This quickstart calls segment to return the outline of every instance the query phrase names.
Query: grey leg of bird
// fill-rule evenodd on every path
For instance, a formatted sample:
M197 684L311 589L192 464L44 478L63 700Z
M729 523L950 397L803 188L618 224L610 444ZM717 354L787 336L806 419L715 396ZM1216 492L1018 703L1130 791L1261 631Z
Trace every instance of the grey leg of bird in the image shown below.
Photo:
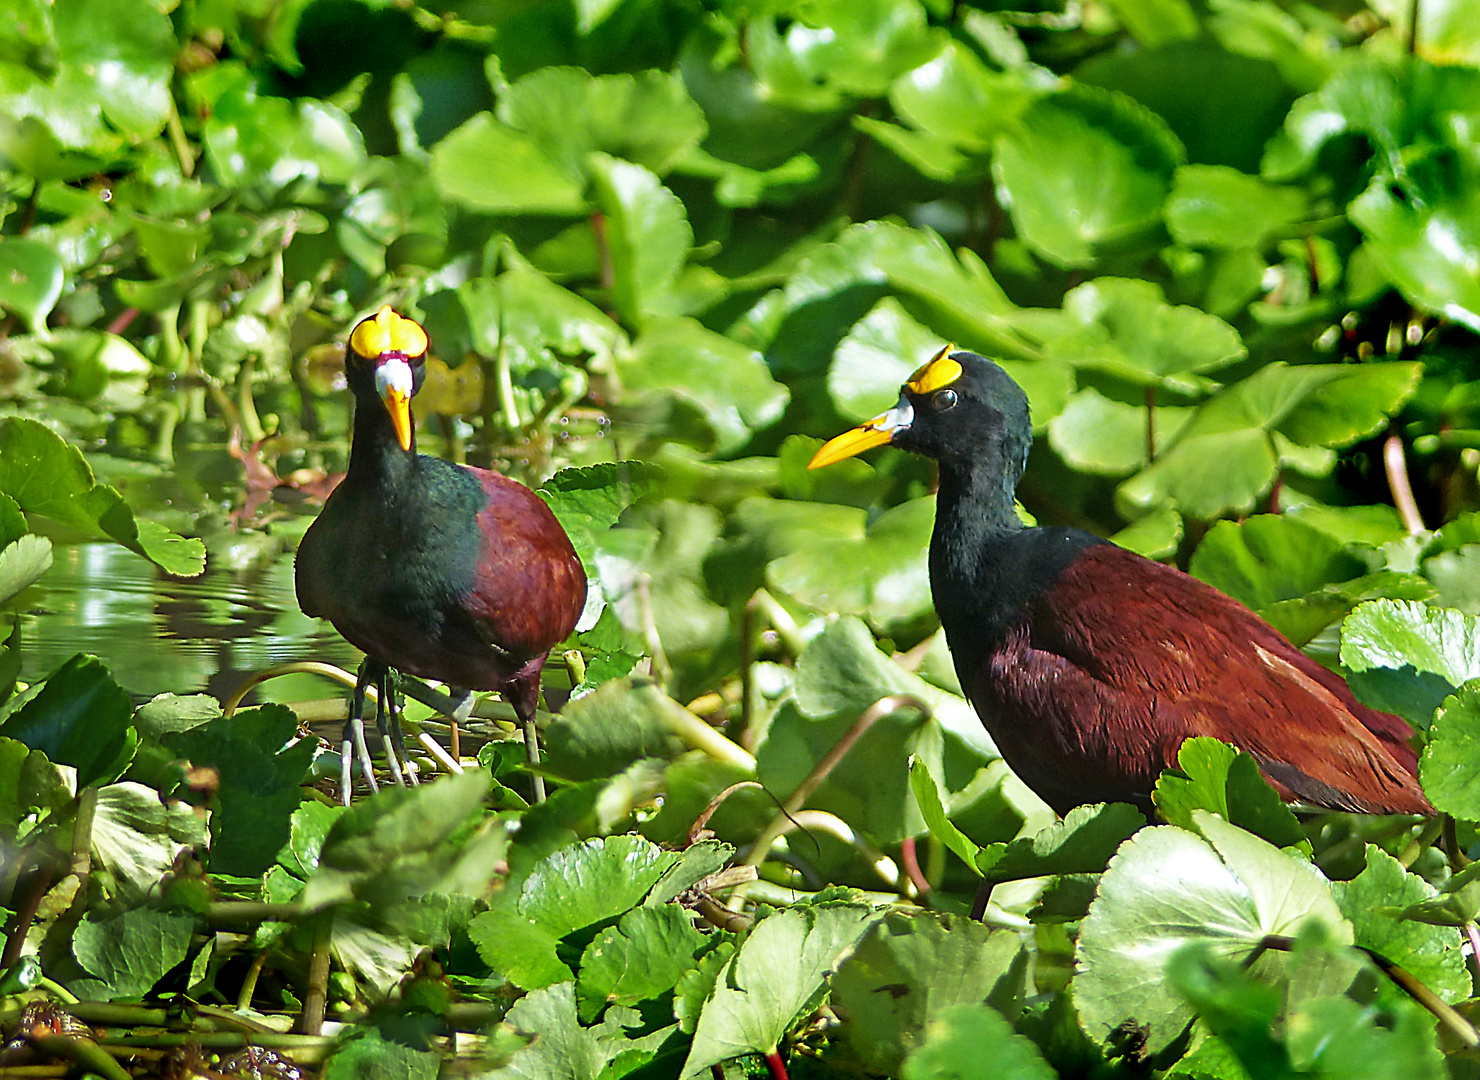
M540 683L540 673L545 659L541 657L524 666L507 687L501 691L514 709L523 729L528 761L531 766L538 766L541 759L536 721L536 713ZM544 780L540 773L532 771L531 776L535 802L544 802L546 795Z
M387 666L379 664L377 687L379 699L376 717L377 728L381 736L393 782L399 787L406 786L400 759L405 750L400 739L400 726L394 699L395 692L393 675Z
M371 661L367 657L360 666L356 686L351 695L349 713L342 737L341 756L340 798L343 805L349 805L352 791L352 756L358 757L370 791L374 794L378 789L364 732L363 715L366 690L375 675Z
M407 780L414 785L419 783L417 772L405 750L404 734L401 723L402 707L398 691L398 673L391 669L387 669L382 700L386 705L386 713L390 734L389 751L393 756L401 759L402 770Z

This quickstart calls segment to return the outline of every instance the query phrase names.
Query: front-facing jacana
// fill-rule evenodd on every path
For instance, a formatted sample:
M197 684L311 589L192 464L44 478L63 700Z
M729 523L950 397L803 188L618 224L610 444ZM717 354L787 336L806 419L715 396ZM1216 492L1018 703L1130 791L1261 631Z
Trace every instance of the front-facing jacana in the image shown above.
M549 648L569 637L585 604L586 578L568 537L546 504L530 489L501 475L416 453L409 403L424 381L428 338L421 326L385 307L353 329L346 350L346 377L356 402L348 471L302 539L295 564L296 592L303 612L327 619L366 656L345 731L342 755L342 798L349 798L351 747L356 748L369 782L374 785L360 719L366 685L379 683L381 700L376 719L384 735L395 718L390 668L446 683L455 698L474 688L499 690L522 721L534 755L533 730L540 675ZM393 777L401 779L395 738L386 738Z
M939 493L928 562L933 597L962 686L1010 768L1060 814L1083 803L1124 800L1150 813L1152 788L1188 736L1214 736L1251 754L1282 797L1316 806L1369 813L1434 813L1415 780L1416 758L1404 720L1360 705L1340 677L1314 662L1246 607L1193 577L1074 528L1025 526L1015 512L1014 494L1032 442L1027 397L1001 367L974 353L946 349L912 375L893 409L823 445L810 464L818 468L888 442L939 463Z

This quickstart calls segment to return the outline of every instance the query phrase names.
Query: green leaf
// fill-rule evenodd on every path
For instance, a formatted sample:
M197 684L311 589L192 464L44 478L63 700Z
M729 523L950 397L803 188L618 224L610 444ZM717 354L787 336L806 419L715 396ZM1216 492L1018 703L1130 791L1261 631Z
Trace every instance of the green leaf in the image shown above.
M1270 514L1251 516L1238 523L1224 521L1215 523L1195 552L1188 572L1258 612L1278 601L1302 597L1327 584L1349 580L1364 575L1368 566L1346 550L1345 546L1330 535L1301 520L1284 515Z
M1279 847L1299 847L1309 853L1309 843L1297 819L1261 775L1257 764L1251 755L1210 737L1195 737L1184 740L1178 750L1177 769L1163 771L1156 784L1152 797L1159 814L1169 823L1195 831L1194 810L1209 811Z
M1020 237L1039 255L1062 268L1090 267L1105 253L1136 248L1153 242L1174 170L1184 155L1179 141L1157 116L1123 95L1079 85L1036 100L1023 111L1016 127L996 140L993 170Z
M191 89L207 113L201 129L207 160L221 183L241 187L259 187L271 193L296 180L342 185L350 182L367 158L362 134L347 114L333 104L308 98L290 99L259 92L258 78L239 61L232 60L205 69L191 78Z
M1131 518L1170 501L1187 516L1210 520L1230 510L1246 511L1270 488L1282 464L1307 472L1309 467L1303 447L1341 447L1376 432L1416 389L1421 367L1405 363L1288 366L1277 362L1266 365L1250 377L1228 387L1200 407L1156 461L1119 486L1116 497ZM1325 455L1318 476L1334 466L1334 455Z
M690 1051L679 1076L684 1080L741 1054L774 1052L785 1035L817 999L828 976L878 915L859 904L838 903L782 910L760 921L717 977L715 989L700 1013Z
M46 318L61 296L65 277L63 264L51 247L38 241L7 237L0 241L0 305L13 312L24 320L32 333L43 337L47 335Z
M663 692L648 681L618 678L607 681L593 691L571 702L550 726L544 740L545 749L542 768L557 777L577 782L614 776L638 760L651 757L673 759L686 749L671 727L670 710L680 706L670 701L665 703Z
M1112 542L1151 559L1165 560L1176 554L1184 534L1182 516L1170 507L1163 507L1148 514L1110 536Z
M72 795L57 766L50 762L43 751L31 749L19 740L0 736L0 826L21 841L36 827L46 823L72 803Z
M1443 883L1436 894L1411 904L1401 910L1400 918L1433 925L1460 928L1475 920L1480 913L1480 864L1473 863L1458 872L1452 874Z
M953 792L965 788L996 752L975 714L964 700L944 692L905 670L880 651L862 622L846 617L832 623L810 643L798 661L794 701L781 705L757 754L757 778L778 797L791 793L869 706L888 694L913 694L933 708L932 718L922 718L914 708L901 708L874 722L812 795L807 805L833 812L877 844L892 843L925 830L912 793L906 765L912 754Z
M902 75L891 84L888 97L895 112L915 127L948 145L958 147L973 155L987 155L996 136L1008 127L1036 94L1026 78L1015 72L1001 73L990 70L964 42L952 40L930 61Z
M1015 1032L1010 1024L996 1011L978 1003L957 1003L942 1010L924 1027L924 1043L905 1060L901 1074L903 1080L962 1080L981 1075L982 1062L990 1062L993 1080L1050 1080L1059 1075L1044 1059L1034 1043Z
M505 125L529 136L564 174L575 178L591 167L588 155L595 152L623 159L657 175L665 175L706 133L705 115L689 96L679 75L654 71L593 76L579 67L544 67L515 81L499 95L498 116Z
M1167 975L1175 989L1193 1006L1213 1034L1223 1055L1231 1054L1234 1059L1231 1073L1217 1073L1241 1080L1247 1076L1282 1080L1294 1076L1287 1049L1272 1033L1278 1022L1281 1002L1278 990L1216 953L1206 942L1193 942L1178 949L1167 962ZM1238 1066L1240 1060L1253 1068L1252 1075Z
M174 873L181 853L206 844L206 825L184 801L164 802L156 789L125 781L99 789L92 827L91 839L94 867L109 873L113 888L131 903L139 905L158 892L166 878Z
M313 801L304 801L291 816L289 841L278 854L277 863L301 879L306 881L318 867L325 842L334 824L349 808L341 806L332 806Z
M1430 608L1413 601L1379 600L1358 606L1342 624L1341 663L1351 671L1359 673L1381 668L1398 669L1411 665L1416 671L1437 675L1455 689L1480 675L1480 619L1457 611Z
M6 146L7 156L13 153L41 179L75 179L80 156L63 153L65 147L107 155L121 148L125 142L144 142L162 131L170 110L170 81L177 44L167 14L152 6L136 12L86 0L69 0L48 9L55 39L26 49L30 65L12 64L0 98L0 112L8 118L24 118L21 129L35 125L35 130L19 132L18 146Z
M577 215L586 211L584 178L563 168L549 157L533 139L499 122L489 113L477 114L435 145L431 158L431 175L445 199L487 213Z
M730 623L726 611L708 597L702 586L704 561L722 530L720 515L710 507L672 500L633 507L622 525L601 536L594 557L601 587L612 613L628 633L627 651L640 654L650 649L649 626L656 634L670 660L685 653L701 653L720 643Z
M471 770L458 775L449 775L415 787L387 789L354 805L336 818L324 839L318 861L320 870L358 877L380 875L397 859L436 848L479 811L489 790L491 777L485 771ZM330 875L321 874L304 896L305 904L318 905L332 901L329 896L319 896L319 882Z
M1349 207L1349 216L1367 237L1366 250L1407 300L1423 309L1480 331L1480 284L1473 270L1480 258L1480 195L1476 191L1480 170L1466 155L1457 154L1419 159L1411 163L1400 179L1379 175Z
M773 379L760 354L714 332L687 318L652 319L631 347L617 354L617 375L631 394L669 397L699 410L711 432L710 448L721 454L737 450L755 433L779 420L790 396L786 387Z
M108 784L123 774L137 751L139 736L132 724L133 706L129 697L97 658L78 653L48 678L39 692L0 722L0 735L13 738L44 752L51 761L76 768L78 788Z
M823 537L769 563L765 574L768 586L816 611L864 616L882 632L891 632L932 620L933 614L929 591L928 548L935 515L935 497L927 496L890 508L876 518L861 537Z
M563 469L542 484L536 491L550 507L587 567L592 563L596 538L611 528L626 509L654 490L662 474L651 463L640 461L616 461L584 467Z
M1169 306L1157 284L1139 280L1103 276L1074 288L1064 296L1064 329L1045 343L1045 355L1076 367L1102 371L1139 385L1190 389L1198 385L1184 376L1216 370L1243 359L1248 354L1235 328L1215 316L1186 305Z
M1419 775L1423 789L1438 810L1468 821L1480 820L1480 680L1465 682L1454 695L1446 697L1434 715L1427 742L1421 755Z
M315 751L315 739L299 739L296 715L284 706L274 704L243 710L164 737L162 743L195 765L215 767L220 782L212 804L210 869L215 873L256 876L271 866L290 835L290 817L303 800L302 785Z
M1110 476L1124 476L1148 465L1148 409L1143 405L1133 405L1107 398L1091 386L1076 391L1049 425L1049 443L1064 461L1077 471ZM1150 420L1154 437L1160 444L1173 438L1192 415L1193 409L1173 406L1155 408Z
M898 398L901 386L922 360L938 352L945 343L933 332L914 320L895 297L886 297L877 303L864 318L855 324L839 344L827 376L828 392L840 416L853 421L862 421L877 415L893 405Z
M614 1080L647 1060L672 1033L673 1024L649 1032L640 1013L618 1005L608 1009L601 1023L586 1028L577 1021L575 983L568 981L532 991L514 1003L504 1018L504 1029L534 1038L502 1068L481 1074L495 1080ZM624 1054L632 1054L622 1069Z
M692 919L683 907L670 903L636 908L624 915L618 925L601 930L582 954L577 983L577 997L582 1020L589 1023L609 1004L634 1005L672 991L684 974L695 966L695 958L708 941L693 925Z
M665 852L639 836L627 835L590 840L559 849L538 862L526 878L516 898L505 894L494 907L473 919L468 933L485 961L523 989L533 990L572 978L570 966L556 954L562 940L575 931L610 922L637 905L680 858L676 852Z
M1306 197L1300 190L1274 185L1225 166L1207 165L1189 165L1178 168L1165 210L1169 230L1178 242L1192 246L1216 248L1258 248L1302 217L1306 208Z
M1350 942L1352 933L1335 902L1328 883L1316 869L1203 810L1193 810L1193 821L1202 836L1171 826L1144 829L1122 847L1101 880L1100 891L1080 929L1075 998L1085 1029L1102 1044L1124 1023L1147 1029L1146 1051L1154 1055L1176 1038L1192 1017L1191 1008L1172 993L1165 967L1168 957L1190 942L1206 942L1221 956L1236 960L1249 954L1267 934L1293 934L1308 921L1321 924L1339 941ZM1278 977L1285 971L1285 959L1267 952L1254 963L1253 971L1265 980Z
M1135 807L1121 803L1103 803L1076 807L1060 821L1054 822L1033 836L984 846L977 858L978 871L991 881L998 882L1053 875L1101 872L1120 845L1145 825L1145 818Z
M1354 928L1354 941L1404 968L1450 1004L1470 998L1472 986L1463 951L1464 936L1457 928L1424 924L1393 915L1394 907L1419 905L1436 898L1436 890L1422 878L1407 872L1399 861L1371 844L1366 849L1366 868L1354 879L1333 884L1336 900Z
M653 173L639 165L602 154L592 154L590 161L594 200L606 217L606 236L613 278L612 303L629 326L641 326L652 316L685 314L672 292L694 241L682 202Z
M385 1039L376 1027L369 1025L360 1025L351 1029L351 1035L336 1049L323 1068L322 1080L435 1080L438 1072L439 1061L437 1053L418 1049Z
M1444 1080L1450 1073L1435 1039L1432 1017L1413 1001L1398 1000L1382 1015L1374 1017L1371 1008L1347 997L1326 997L1303 1003L1289 1019L1287 1041L1293 1062L1303 1073L1334 1077L1357 1075L1385 1080Z
M990 1002L1000 1009L1017 1007L1023 991L1023 945L1016 932L992 928L957 916L896 912L874 923L832 980L832 999L847 1012L847 1040L872 1072L895 1076L903 1060L927 1042L929 1029L958 1005Z
M902 4L887 0L814 0L801 11L802 18L786 30L785 41L803 72L815 81L861 97L880 97L896 76L926 61L939 47L938 33L928 27L925 12L920 4Z
M148 992L163 975L185 959L195 923L193 915L164 912L141 907L128 909L110 916L89 912L78 926L72 939L72 950L83 970L103 982L103 1000L136 999Z
M33 534L26 534L0 549L0 604L4 603L35 583L51 568L53 561L51 542L47 538Z
M204 569L205 549L201 540L181 538L156 525L136 519L115 489L98 483L80 452L38 421L16 417L0 420L0 491L15 501L25 513L46 517L98 537L113 539L178 576L196 576Z
M954 853L975 873L981 874L977 860L982 849L950 821L941 802L937 785L924 764L918 760L912 760L909 768L911 789L923 820L932 835Z

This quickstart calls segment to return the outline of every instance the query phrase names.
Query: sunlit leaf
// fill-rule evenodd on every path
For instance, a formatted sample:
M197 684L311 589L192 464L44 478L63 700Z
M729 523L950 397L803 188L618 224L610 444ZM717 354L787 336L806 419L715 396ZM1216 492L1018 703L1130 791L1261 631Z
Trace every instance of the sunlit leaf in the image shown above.
M1191 942L1205 942L1220 956L1237 960L1249 955L1266 934L1293 934L1309 920L1322 924L1338 941L1350 941L1352 932L1333 899L1328 881L1313 867L1202 810L1194 810L1193 821L1202 835L1167 825L1143 830L1123 846L1106 872L1079 937L1075 1000L1088 1033L1103 1043L1120 1025L1129 1023L1147 1029L1147 1050L1154 1054L1179 1035L1194 1013L1169 986L1165 965L1174 953ZM1282 958L1266 952L1253 967L1263 978L1277 978L1284 966Z
M1451 1004L1468 999L1473 987L1462 949L1463 936L1457 928L1433 925L1396 917L1392 911L1399 906L1421 904L1434 898L1437 891L1420 876L1407 872L1401 862L1374 846L1367 846L1365 869L1353 880L1334 883L1333 888L1338 904L1353 926L1355 943L1370 949L1408 971Z
M825 977L833 971L847 951L877 916L867 906L846 903L787 909L776 913L758 923L740 948L719 973L712 996L705 1002L697 1023L690 1052L680 1074L686 1079L740 1054L772 1052L823 988Z
M1039 255L1065 268L1090 266L1104 253L1147 243L1153 238L1174 171L1184 155L1180 143L1159 118L1127 97L1081 86L1033 101L1023 112L1015 129L997 139L993 168L1020 235Z

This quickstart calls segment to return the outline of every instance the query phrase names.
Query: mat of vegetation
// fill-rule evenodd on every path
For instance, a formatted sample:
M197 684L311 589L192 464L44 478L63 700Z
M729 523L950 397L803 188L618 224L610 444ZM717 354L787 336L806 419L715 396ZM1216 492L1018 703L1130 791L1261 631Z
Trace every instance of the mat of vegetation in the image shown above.
M13 0L0 15L0 896L4 909L1 1075L600 1078L771 1075L1250 1078L1475 1076L1480 755L1480 19L1465 0L960 3L941 0L412 0ZM303 724L322 703L131 698L97 656L21 682L23 613L59 542L116 541L174 576L288 556L347 456L341 340L357 317L387 302L424 323L437 359L416 404L423 450L498 468L541 490L571 534L593 584L582 627L551 664L543 720L551 798L534 806L522 748L501 705L485 704L467 730L465 770L338 806L324 779L338 761ZM1029 393L1037 438L1020 494L1026 514L1086 528L1183 567L1247 604L1415 731L1435 821L1289 812L1235 747L1194 739L1156 789L1156 822L1121 804L1081 807L1061 821L1008 772L959 689L930 603L925 556L934 511L929 463L888 450L814 474L804 468L820 440L889 406L906 374L947 341L998 358ZM431 709L412 704L407 718L445 737ZM965 915L984 882L992 898L980 923Z

